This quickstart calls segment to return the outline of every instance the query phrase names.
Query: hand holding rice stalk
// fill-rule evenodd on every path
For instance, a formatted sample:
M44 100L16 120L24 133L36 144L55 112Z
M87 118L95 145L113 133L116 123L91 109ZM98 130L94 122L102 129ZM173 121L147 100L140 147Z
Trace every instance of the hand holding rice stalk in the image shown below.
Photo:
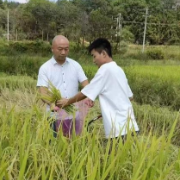
M46 94L40 94L40 98L45 101L48 101L50 103L56 103L56 101L61 99L62 98L61 95L60 91L57 89L56 88L53 84L49 81L50 88L48 89ZM73 112L74 108L74 105L70 104L72 105L69 105L63 108L67 113L71 113L71 115L74 111Z

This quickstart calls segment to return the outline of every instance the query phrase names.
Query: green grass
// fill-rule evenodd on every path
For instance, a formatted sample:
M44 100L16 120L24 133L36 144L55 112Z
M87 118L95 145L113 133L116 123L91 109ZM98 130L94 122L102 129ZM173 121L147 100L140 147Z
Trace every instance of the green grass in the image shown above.
M19 76L21 75L15 76L9 76L2 74L0 78L0 90L6 89L6 88L10 90L16 90L18 89L22 91L22 92L27 90L35 92L36 90L36 80L35 80L32 78L28 76Z
M113 54L113 60L117 62L117 64L121 66L144 65L180 65L180 60L179 62L180 57L179 46L146 46L145 51L146 52L142 53L142 46L138 45L129 45L127 51L123 54L121 53ZM0 54L0 72L4 72L10 74L26 74L35 78L37 78L38 71L40 66L41 65L46 61L51 58L52 55L49 53L45 56L41 54L41 52L30 53L26 52L24 53L20 51L15 51L15 54L12 54L10 49L8 49L7 44L3 47L1 43L1 47L0 48L2 52L4 49L8 52L4 54ZM87 66L94 66L92 57L88 54L86 49L75 49L74 45L74 43L70 49L69 57L76 60L78 62L84 67ZM164 58L162 59L156 59L156 55L158 58L158 54L160 54L156 52L158 51L162 52ZM150 54L155 54L155 58L150 57L147 52L150 52ZM21 41L22 45L23 47L23 43Z
M123 145L120 139L120 143L118 143L114 140L110 155L109 152L111 142L104 139L103 135L96 128L90 133L87 132L85 127L82 135L78 137L74 135L70 140L63 137L61 131L59 134L57 139L53 138L46 115L36 106L34 106L27 111L22 111L18 113L13 109L7 111L5 108L1 109L0 128L1 128L0 145L0 166L1 178L18 179L87 179L91 180L120 179L128 180L131 179L178 179L180 170L179 162L180 160L179 153L179 149L171 144L171 140L177 122L176 118L171 128L168 135L165 135L163 131L159 136L151 134L151 132L145 135L142 134L137 137L128 136L126 143ZM48 142L51 138L51 143Z
M142 45L135 45L131 44L133 45L129 45L127 52L122 56L127 57L135 57L135 59L142 59L143 61L143 57L146 58L148 58L144 55L149 51L157 50L161 51L164 56L164 59L167 61L171 61L176 60L174 61L179 61L180 55L179 46L171 45L173 46L164 45L158 46L156 45L152 46L154 45L148 46L146 45L145 47L144 54L142 54ZM144 60L146 60L145 58Z
M177 110L179 109L180 95L179 96L180 84L179 77L178 73L180 69L180 66L132 66L130 67L125 67L124 69L126 73L131 88L134 94L135 100L140 103L143 104L147 104L165 106L169 106Z
M99 105L97 100L95 106L91 109L85 121L83 131L81 136L77 136L73 135L70 140L62 136L62 131L60 131L56 140L53 136L50 126L50 121L47 121L48 114L45 113L45 108L40 103L36 104L36 96L33 86L17 85L21 77L7 76L3 74L3 78L7 78L7 81L16 81L16 83L10 83L10 88L1 88L0 107L0 179L60 179L64 180L71 179L77 179L98 180L117 179L130 180L128 179L151 180L157 179L162 180L178 180L180 172L180 154L179 149L180 127L180 119L179 112L156 106L133 104L136 118L141 130L139 135L134 137L128 136L126 143L123 145L121 139L119 143L114 140L112 146L111 153L109 153L111 142L105 139L102 121L97 121L91 125L89 133L87 130L87 125L89 121L96 116L99 111ZM31 78L26 77L24 80L27 84L31 82Z
M10 74L17 74L17 76L9 76L4 73L0 73L0 168L0 179L43 179L60 179L65 180L69 179L106 180L112 179L133 180L176 180L180 179L180 153L179 149L180 127L180 116L178 111L179 107L180 98L179 68L178 55L177 47L171 47L170 51L167 47L161 46L162 50L166 57L173 57L163 60L142 60L137 60L127 56L115 55L115 59L119 65L123 66L134 94L135 103L133 103L135 114L140 130L140 135L133 137L129 136L125 144L114 141L110 155L111 142L105 139L102 121L97 121L91 125L89 133L87 130L87 125L89 121L97 115L100 110L98 100L95 104L95 107L91 109L85 121L82 135L77 137L74 133L72 138L68 139L62 136L62 132L60 131L56 140L54 137L50 128L50 122L47 121L48 114L45 113L45 106L36 100L36 80L31 77L36 78L39 66L49 58L21 56L15 57L1 57L1 64L8 65L6 71L9 67ZM92 64L92 57L80 53L70 57L77 59L82 65L87 75L91 80L98 68ZM127 53L133 54L141 50L141 46L132 47ZM22 76L21 74L27 74Z

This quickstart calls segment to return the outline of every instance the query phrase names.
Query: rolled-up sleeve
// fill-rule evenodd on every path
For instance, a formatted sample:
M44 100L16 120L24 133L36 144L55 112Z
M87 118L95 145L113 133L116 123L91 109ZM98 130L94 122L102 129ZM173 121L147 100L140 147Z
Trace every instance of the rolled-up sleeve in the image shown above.
M91 81L90 84L89 84L82 89L81 92L86 96L93 101L96 99L99 94L102 94L100 93L104 90L105 86L105 79L106 79L104 75L105 74L101 72L97 72L95 76Z
M87 78L82 68L78 63L77 65L77 70L78 76L78 80L80 83L86 80L87 80Z
M38 78L37 83L37 87L43 86L44 87L48 87L48 80L47 75L45 71L45 68L41 67L39 70Z

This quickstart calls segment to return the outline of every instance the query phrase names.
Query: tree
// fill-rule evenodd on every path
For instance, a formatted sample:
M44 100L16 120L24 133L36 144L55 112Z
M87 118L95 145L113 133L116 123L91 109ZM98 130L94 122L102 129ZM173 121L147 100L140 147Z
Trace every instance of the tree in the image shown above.
M143 38L144 26L144 19L146 4L144 3L134 2L129 3L131 4L124 4L123 11L122 10L123 22L123 26L128 26L130 31L134 34L135 40L135 42L142 42Z
M42 39L49 39L49 37L53 37L56 31L56 25L55 20L56 8L55 4L46 0L37 1L35 0L30 0L29 3L26 4L21 6L19 9L18 19L19 19L17 27L21 29L28 34L28 38L31 39L39 38Z
M0 9L4 9L5 8L2 0L0 0Z

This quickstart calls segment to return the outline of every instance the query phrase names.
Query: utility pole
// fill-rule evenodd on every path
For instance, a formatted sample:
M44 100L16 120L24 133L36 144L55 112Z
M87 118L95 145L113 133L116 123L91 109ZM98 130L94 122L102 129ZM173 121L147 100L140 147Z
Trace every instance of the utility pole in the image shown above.
M122 20L121 16L122 18L121 13L119 13L117 19L117 36L120 36L122 26L121 23L121 18Z
M116 19L117 20L116 31L116 38L117 40L116 49L118 49L120 42L120 38L122 26L121 24L123 23L121 23L122 19L121 13L119 13Z
M113 24L111 26L111 40L113 40L112 29L113 31ZM112 23L113 23L113 19L114 19L112 15Z
M16 42L17 40L17 28L16 30Z
M9 43L9 8L7 11L7 40Z
M143 40L143 44L142 53L144 53L145 43L146 36L147 22L148 12L148 8L146 7L145 21L144 26L144 31Z
M43 37L44 33L42 29L42 40L43 42Z

